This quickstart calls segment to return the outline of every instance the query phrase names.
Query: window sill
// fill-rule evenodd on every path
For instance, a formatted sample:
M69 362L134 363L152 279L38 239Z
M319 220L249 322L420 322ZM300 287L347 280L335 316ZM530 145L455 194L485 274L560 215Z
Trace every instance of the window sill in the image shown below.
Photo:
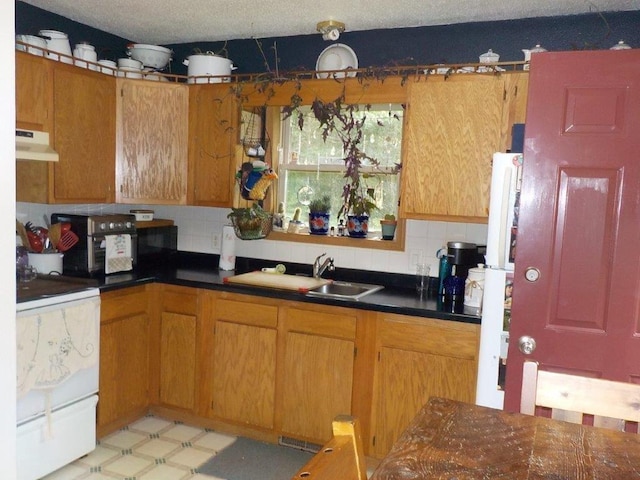
M362 238L343 237L324 235L312 235L308 233L303 233L299 234L273 230L268 236L266 240L293 242L326 245L331 245L358 248L375 249L393 251L404 251L404 221L399 221L394 240L383 240L379 237L380 233L375 231L370 237Z

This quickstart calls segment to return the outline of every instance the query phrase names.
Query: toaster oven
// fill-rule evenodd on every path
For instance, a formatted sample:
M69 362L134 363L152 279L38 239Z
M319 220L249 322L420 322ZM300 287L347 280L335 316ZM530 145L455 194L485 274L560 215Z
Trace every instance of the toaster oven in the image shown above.
M105 273L105 264L107 257L108 244L115 238L127 239L126 245L130 247L124 256L127 260L119 271L130 270L137 262L137 230L135 224L135 216L130 214L92 215L84 215L60 213L54 213L51 217L52 223L67 222L71 224L71 229L79 238L78 243L64 254L63 261L63 270L65 274L76 275L100 273ZM111 268L110 273L116 273L119 268Z

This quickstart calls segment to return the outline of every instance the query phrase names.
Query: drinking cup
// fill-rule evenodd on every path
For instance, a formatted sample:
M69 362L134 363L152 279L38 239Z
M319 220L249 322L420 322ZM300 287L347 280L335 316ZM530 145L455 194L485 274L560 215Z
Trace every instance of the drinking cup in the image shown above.
M416 267L416 291L420 297L426 297L428 293L429 282L430 264L420 263Z

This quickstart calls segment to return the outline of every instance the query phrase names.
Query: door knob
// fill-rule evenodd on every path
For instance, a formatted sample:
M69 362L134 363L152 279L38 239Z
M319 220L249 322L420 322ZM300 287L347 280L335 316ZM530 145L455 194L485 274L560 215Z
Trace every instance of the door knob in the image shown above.
M536 342L534 338L526 335L520 337L518 341L518 347L521 352L526 355L530 355L535 351L536 347Z
M533 267L528 267L525 271L525 279L530 282L537 282L540 277L540 272L537 268Z

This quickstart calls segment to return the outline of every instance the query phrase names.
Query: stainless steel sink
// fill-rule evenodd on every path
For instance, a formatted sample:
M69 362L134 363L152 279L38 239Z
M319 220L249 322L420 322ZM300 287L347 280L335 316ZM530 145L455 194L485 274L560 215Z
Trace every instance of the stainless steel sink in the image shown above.
M382 286L358 283L354 283L335 281L334 282L312 289L306 294L309 296L327 298L351 300L357 300L367 295L385 288Z

